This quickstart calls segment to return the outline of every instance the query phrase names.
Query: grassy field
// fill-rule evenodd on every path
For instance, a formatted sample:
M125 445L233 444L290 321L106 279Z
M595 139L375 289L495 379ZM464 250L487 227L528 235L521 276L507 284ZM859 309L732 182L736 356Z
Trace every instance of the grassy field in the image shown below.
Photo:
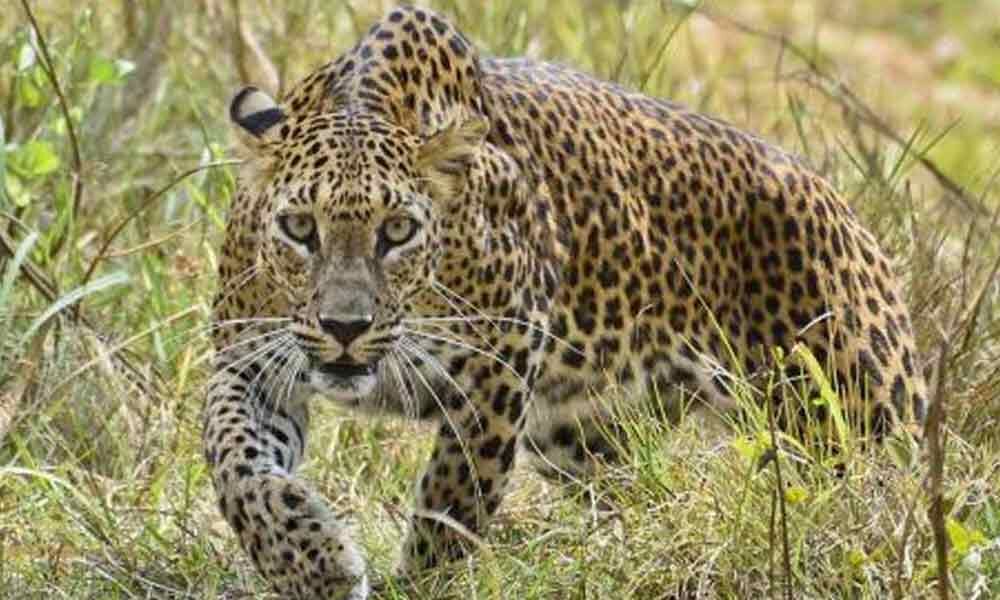
M198 440L208 355L206 328L222 229L234 187L233 142L225 111L231 94L247 79L280 90L350 46L389 3L369 2L171 0L84 2L29 1L40 38L21 2L10 2L0 21L0 598L250 598L267 592L217 512ZM945 403L943 503L952 598L1000 598L1000 224L1000 3L933 0L761 0L745 2L515 0L490 2L434 2L491 55L527 55L563 62L722 117L798 152L831 179L897 260L937 399ZM631 414L631 464L601 473L593 492L613 510L597 510L586 493L558 488L524 472L479 553L404 589L388 580L382 597L545 598L939 598L926 451L911 469L897 451L850 453L843 476L779 452L785 488L777 492L774 467L756 468L770 444L766 429L748 425L708 435L695 417L670 427ZM354 525L377 574L389 574L404 529L411 484L430 446L427 433L402 422L367 419L321 407L304 473Z

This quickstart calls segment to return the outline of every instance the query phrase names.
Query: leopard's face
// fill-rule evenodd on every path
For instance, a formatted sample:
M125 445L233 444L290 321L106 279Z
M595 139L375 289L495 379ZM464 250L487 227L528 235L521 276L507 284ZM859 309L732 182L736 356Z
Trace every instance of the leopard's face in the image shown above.
M263 274L273 279L288 301L287 328L297 345L301 372L313 390L337 400L355 400L370 394L380 377L384 358L393 352L400 339L403 321L411 310L412 300L433 285L440 248L435 242L439 228L436 205L425 191L414 165L419 144L415 137L373 116L333 113L289 118L274 126L256 150L252 193L263 194L258 265Z

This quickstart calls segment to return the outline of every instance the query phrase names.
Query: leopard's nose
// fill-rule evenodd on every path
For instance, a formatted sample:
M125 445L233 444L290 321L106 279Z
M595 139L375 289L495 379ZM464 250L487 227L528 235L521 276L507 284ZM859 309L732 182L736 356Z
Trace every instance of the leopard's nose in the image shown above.
M333 337L346 348L353 341L369 330L374 322L374 316L370 314L362 315L320 314L318 319L321 328Z

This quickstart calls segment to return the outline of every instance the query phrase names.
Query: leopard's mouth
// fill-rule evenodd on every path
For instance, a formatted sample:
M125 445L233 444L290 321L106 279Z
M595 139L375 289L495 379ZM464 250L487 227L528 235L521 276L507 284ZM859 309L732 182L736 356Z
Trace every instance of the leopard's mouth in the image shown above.
M309 377L309 383L315 391L336 400L345 401L355 401L370 394L374 388L377 380L378 366L379 360L366 363L361 363L349 359L327 362L318 362L313 364Z
M320 373L342 379L347 379L365 376L372 376L376 373L377 361L369 363L358 363L351 361L338 361L319 364L316 368Z

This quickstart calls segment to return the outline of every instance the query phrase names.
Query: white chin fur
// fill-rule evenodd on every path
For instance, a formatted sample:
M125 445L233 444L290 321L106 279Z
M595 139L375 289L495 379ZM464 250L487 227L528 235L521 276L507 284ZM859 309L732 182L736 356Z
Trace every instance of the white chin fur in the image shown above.
M316 393L338 401L351 401L369 395L376 385L376 375L366 375L348 378L343 378L314 371L309 374L309 383Z

